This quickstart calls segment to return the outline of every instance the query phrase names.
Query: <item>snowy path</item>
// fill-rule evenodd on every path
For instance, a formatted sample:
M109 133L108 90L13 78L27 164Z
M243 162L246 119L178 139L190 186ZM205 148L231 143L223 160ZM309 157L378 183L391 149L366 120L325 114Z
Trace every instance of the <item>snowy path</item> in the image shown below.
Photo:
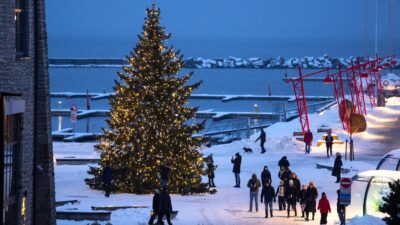
M301 182L306 184L310 181L314 181L320 194L326 192L332 208L332 212L328 217L328 224L337 224L336 203L336 191L339 187L329 171L324 169L316 169L315 163L333 165L333 159L327 159L324 146L319 147L313 146L311 155L304 155L303 150L303 144L292 139L292 132L297 130L299 126L297 119L287 123L277 123L266 129L267 137L267 154L260 154L260 146L254 142L257 135L252 136L250 141L243 140L202 150L205 156L213 152L215 162L218 166L215 181L218 192L213 195L206 194L190 196L172 195L173 209L179 211L178 217L172 221L176 225L244 225L267 224L293 225L302 224L319 224L319 213L316 214L315 221L306 222L300 217L301 213L298 206L298 218L286 218L286 212L277 211L277 203L274 204L274 218L265 219L263 211L264 206L259 203L259 212L246 212L249 208L249 190L245 187L253 171L259 176L264 165L268 166L271 172L274 187L278 186L278 169L277 162L283 155L287 155L291 165L291 170L297 173ZM396 98L389 101L388 107L369 110L368 123L368 131L354 135L356 151L356 162L345 162L345 167L351 167L359 172L375 168L381 156L385 153L395 148L400 148L398 136L400 128L400 98ZM77 199L82 203L75 205L68 205L58 208L58 210L90 210L90 206L97 206L140 205L151 206L152 195L114 194L109 198L105 198L102 192L89 189L84 183L89 165L72 166L66 165L55 166L56 184L56 197L57 201ZM111 221L112 225L138 224L137 225L147 224L149 217L150 208L142 209L129 209L113 211ZM74 156L91 158L99 156L93 152L93 144L87 143L54 143L55 157L63 157ZM342 141L349 137L342 131L340 122L337 115L337 106L319 115L315 114L310 115L312 131L323 125L329 125ZM243 152L243 146L251 147L255 154L243 154L241 179L242 189L233 188L234 178L232 171L231 156L238 152ZM58 225L72 225L89 224L89 222L59 221ZM333 151L344 153L344 145L334 146ZM315 143L323 134L314 134Z

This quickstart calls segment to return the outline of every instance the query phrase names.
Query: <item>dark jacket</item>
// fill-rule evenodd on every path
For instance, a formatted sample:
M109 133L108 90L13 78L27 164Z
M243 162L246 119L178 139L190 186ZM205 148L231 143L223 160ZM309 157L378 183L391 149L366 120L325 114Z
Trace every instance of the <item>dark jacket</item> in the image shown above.
M262 143L266 141L266 135L265 131L261 129L261 131L260 135L256 140L255 142L257 142L259 139Z
M281 169L282 167L286 168L290 167L290 165L289 161L288 161L286 156L285 156L281 158L278 163L278 165Z
M286 183L284 184L288 186L288 183L290 179L290 177L292 173L290 170L286 170L285 173L284 171L282 175L281 173L281 178L280 176L281 180L282 180Z
M306 204L306 190L302 189L303 190L300 190L298 198L298 200L300 203L301 204Z
M341 158L341 155L337 155L335 160L334 165L332 172L332 176L339 176L341 172L341 167L343 166Z
M102 177L104 183L110 183L113 178L113 171L111 167L110 166L106 166L103 168L103 172Z
M297 198L298 194L294 186L292 187L288 186L286 189L285 193L285 197L287 201L288 204L295 204L297 202Z
M311 143L313 139L313 136L311 132L306 132L304 136L304 142L307 143Z
M292 181L293 179L294 186L297 192L299 193L301 189L301 183L299 179L297 178L291 178Z
M231 159L231 163L235 164L233 166L233 172L236 173L240 173L241 167L241 163L242 157L239 155L238 155L233 159Z
M156 193L155 193L153 197L153 202L152 206L153 210L154 213L159 214L160 210L160 194Z
M326 213L331 212L330 204L329 201L326 196L322 196L320 200L319 199L318 208L320 210L321 214L325 214Z
M215 178L215 174L214 171L216 170L216 166L212 163L208 163L207 165L207 169L206 171L209 178Z
M265 203L270 202L273 200L274 201L276 201L275 192L274 188L270 185L267 187L264 185L262 189L261 196L261 202L263 202L264 200Z
M249 180L247 184L247 188L248 187L250 188L250 192L258 192L259 188L260 187L261 187L260 181L257 179L253 179L253 178Z
M170 195L166 192L162 191L160 195L160 213L171 213L172 211L172 205Z
M332 146L333 144L333 137L331 136L326 136L325 138L326 146Z
M316 210L316 200L318 196L318 192L316 188L314 188L308 187L306 193L306 204L305 211L311 212L315 212Z
M165 165L161 165L160 169L159 170L161 178L162 179L166 180L170 177L171 173L171 168Z
M268 169L266 170L264 169L261 174L261 182L263 186L264 186L267 180L271 183L269 184L272 184L272 179L270 171Z

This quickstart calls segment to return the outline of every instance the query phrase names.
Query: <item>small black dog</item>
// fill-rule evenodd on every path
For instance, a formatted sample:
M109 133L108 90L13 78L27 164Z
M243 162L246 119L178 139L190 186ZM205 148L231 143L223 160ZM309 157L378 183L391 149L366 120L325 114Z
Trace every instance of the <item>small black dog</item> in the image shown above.
M250 148L249 148L243 147L243 149L245 153L250 153L248 154L253 153L253 150Z

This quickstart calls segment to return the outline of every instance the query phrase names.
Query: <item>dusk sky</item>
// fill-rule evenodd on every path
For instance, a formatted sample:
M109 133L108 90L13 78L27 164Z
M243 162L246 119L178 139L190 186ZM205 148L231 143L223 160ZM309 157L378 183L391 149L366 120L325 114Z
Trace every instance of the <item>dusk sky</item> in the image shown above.
M150 6L154 1L161 8L162 16L162 23L173 36L174 40L187 39L205 39L209 38L232 39L276 39L294 41L302 40L353 41L367 43L373 45L375 22L375 0L268 0L208 0L196 1L176 0L160 1L126 0L54 0L47 2L47 21L50 46L53 40L67 40L71 38L105 39L109 41L126 39L135 40L138 33L140 33L145 15L145 8ZM388 45L388 4L389 0L379 0L379 40L381 45ZM392 48L399 49L400 27L396 19L400 18L400 2L393 1L392 18L392 38L395 44Z

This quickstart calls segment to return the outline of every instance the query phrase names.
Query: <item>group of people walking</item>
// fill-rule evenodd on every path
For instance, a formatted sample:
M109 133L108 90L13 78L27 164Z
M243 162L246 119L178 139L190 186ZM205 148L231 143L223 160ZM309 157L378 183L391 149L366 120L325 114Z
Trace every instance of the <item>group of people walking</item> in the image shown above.
M280 180L278 187L275 189L272 185L272 177L267 165L263 169L261 173L261 182L253 172L251 179L247 183L247 187L249 188L250 194L249 212L253 212L253 204L255 207L255 211L258 211L258 195L260 194L260 202L265 204L265 218L273 217L273 204L278 200L279 211L283 210L287 212L287 218L291 217L291 213L293 210L295 218L297 215L297 204L300 204L301 213L301 217L305 218L306 221L315 219L315 214L318 209L321 214L321 219L320 224L327 224L327 215L331 212L330 203L325 193L322 193L320 200L317 201L319 195L316 187L313 181L310 181L308 185L303 184L302 186L297 174L290 170L290 164L286 156L284 156L279 160L278 165L280 169L278 176ZM236 157L232 159L232 163L235 163L235 159L240 158L240 154L237 153ZM261 195L259 192L261 188Z

